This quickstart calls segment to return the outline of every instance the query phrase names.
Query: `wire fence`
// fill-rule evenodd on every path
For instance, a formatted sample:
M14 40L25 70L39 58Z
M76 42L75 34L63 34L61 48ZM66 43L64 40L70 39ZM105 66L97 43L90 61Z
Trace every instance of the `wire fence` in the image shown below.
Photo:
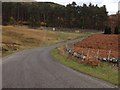
M89 64L93 66L97 66L100 64L100 60L102 62L104 62L102 61L107 62L113 65L113 66L117 66L118 68L120 61L118 55L118 51L110 50L112 49L108 50L96 49L87 48L73 47L75 45L71 44L73 45L66 45L65 47L65 51L66 49L69 59L72 55L72 57L76 57L79 61L77 62L81 63L85 63Z
M110 50L112 49L108 50L97 49L85 48L74 48L74 52L75 51L81 54L86 56L88 60L89 59L93 59L104 58L118 58L118 51Z

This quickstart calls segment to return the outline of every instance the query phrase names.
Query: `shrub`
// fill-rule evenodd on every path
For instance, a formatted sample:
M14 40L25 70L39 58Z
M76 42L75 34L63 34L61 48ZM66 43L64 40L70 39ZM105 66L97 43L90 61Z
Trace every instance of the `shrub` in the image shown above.
M42 26L46 26L48 24L44 22L41 22L40 25Z
M36 18L30 17L29 22L29 26L33 28L34 27L35 28L36 27L40 27L40 22L35 19Z
M12 25L16 24L15 23L15 21L13 17L10 17L9 19L9 23Z
M120 34L119 28L116 26L114 32L114 34Z
M111 34L111 28L107 26L106 25L104 32L104 34Z

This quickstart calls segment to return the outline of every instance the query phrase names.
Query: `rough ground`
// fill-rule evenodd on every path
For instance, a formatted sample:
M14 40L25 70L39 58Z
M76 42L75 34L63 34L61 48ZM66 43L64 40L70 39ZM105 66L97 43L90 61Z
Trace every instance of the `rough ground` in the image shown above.
M111 34L113 35L98 34L99 35L94 35L89 37L89 38L86 39L81 42L77 42L74 47L75 50L79 52L79 51L83 51L85 55L86 54L87 54L88 49L91 51L93 51L93 55L95 55L99 49L99 57L107 57L109 53L109 49L110 50L112 51L110 57L113 57L118 58L118 54L119 50L118 52L120 45L118 42L119 42L119 35Z
M84 36L88 34L82 33L74 33L64 32L52 31L52 27L51 29L46 28L42 28L32 29L26 26L20 26L16 25L18 26L2 26L2 52L3 56L9 55L11 53L17 52L17 51L25 49L40 47L47 46L60 42L65 41L69 39L73 39L78 37L80 36Z

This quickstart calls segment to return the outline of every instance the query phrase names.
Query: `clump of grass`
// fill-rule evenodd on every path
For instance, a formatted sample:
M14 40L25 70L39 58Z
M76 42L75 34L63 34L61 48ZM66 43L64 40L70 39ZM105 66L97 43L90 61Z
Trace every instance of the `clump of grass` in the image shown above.
M90 75L95 77L109 82L116 85L120 85L120 83L118 81L118 69L115 69L110 66L107 66L109 65L102 63L105 65L101 66L103 67L99 66L95 68L92 67L84 64L82 64L76 63L78 62L74 59L70 59L66 57L68 56L64 55L61 55L57 49L54 49L51 53L51 54L55 59L56 60L62 64L63 64L77 71Z

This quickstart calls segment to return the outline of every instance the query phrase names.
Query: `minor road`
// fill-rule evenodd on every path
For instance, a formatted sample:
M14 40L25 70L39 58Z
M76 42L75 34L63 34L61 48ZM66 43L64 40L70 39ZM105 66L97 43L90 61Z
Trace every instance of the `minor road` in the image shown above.
M2 66L3 71L2 76L2 84L3 88L114 88L114 85L112 85L106 82L95 78L73 70L53 60L53 59L50 54L51 50L59 46L66 44L66 43L60 43L55 45L47 47L33 49L29 50L25 50L14 54L9 56L10 57L3 58L3 62ZM78 39L76 40L68 41L67 43L72 43L82 39Z

